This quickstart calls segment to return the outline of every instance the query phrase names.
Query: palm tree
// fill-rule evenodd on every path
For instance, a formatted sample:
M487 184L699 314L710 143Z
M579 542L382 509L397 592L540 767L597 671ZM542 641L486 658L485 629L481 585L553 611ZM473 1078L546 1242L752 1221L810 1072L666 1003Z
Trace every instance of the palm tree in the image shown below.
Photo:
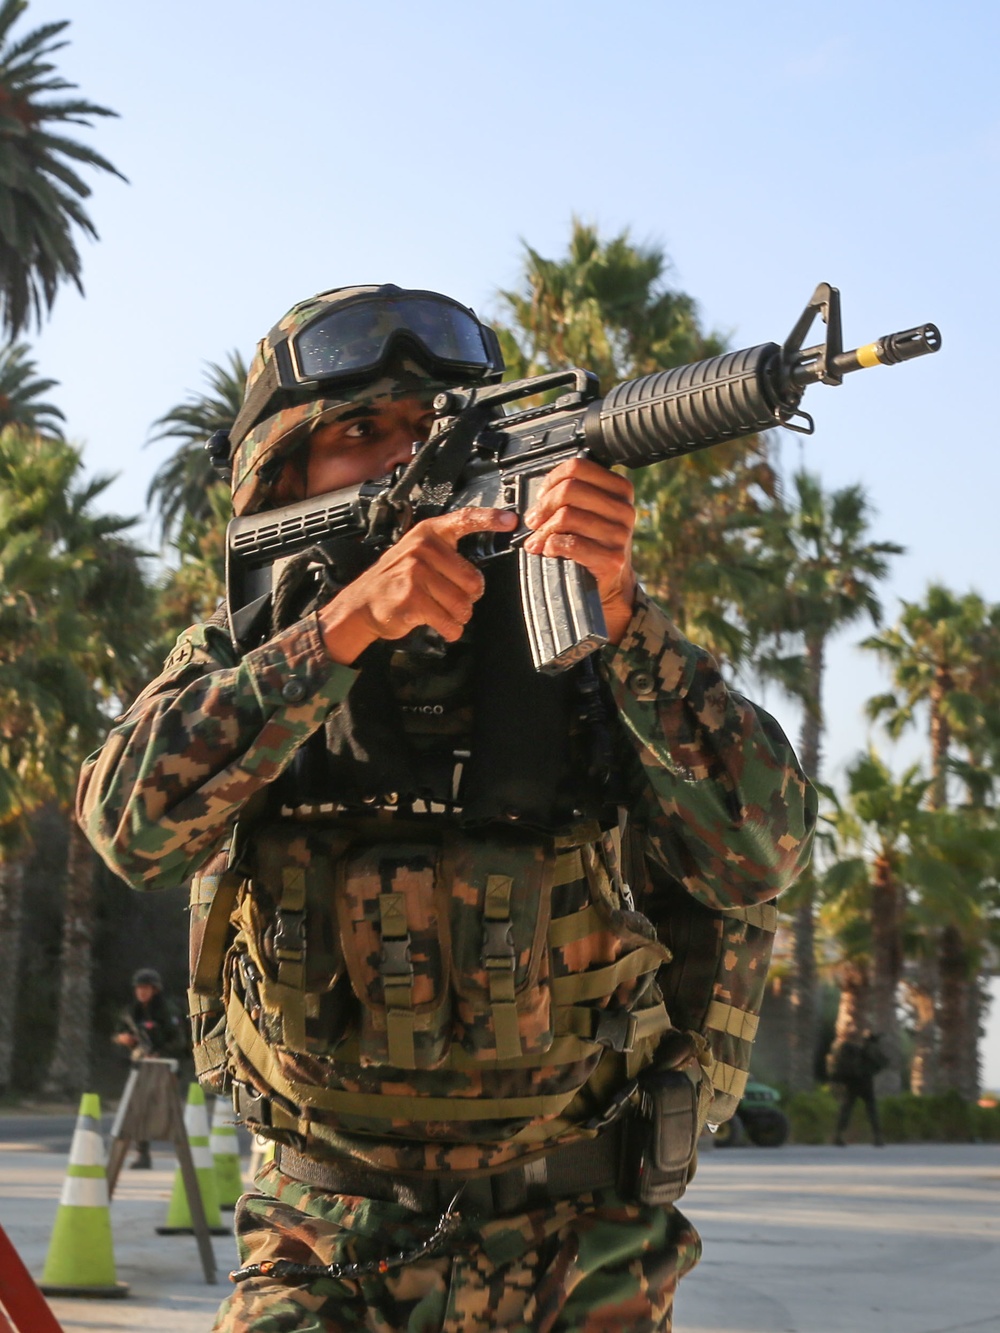
M70 280L82 293L81 266L74 228L95 239L98 233L81 203L92 191L75 169L79 164L124 178L108 160L64 132L68 125L90 126L93 117L115 115L111 110L80 98L49 97L76 88L56 73L50 57L66 43L56 40L69 24L65 22L47 23L16 40L10 30L27 7L27 0L4 0L0 7L0 324L13 338L33 320L40 325L44 314L51 310L59 284Z
M73 850L66 889L59 1031L54 1080L62 1089L79 1090L85 1078L90 1028L90 940L92 855L81 841L70 808L80 761L99 741L107 724L101 701L112 702L132 690L145 669L139 665L151 615L139 551L126 536L134 520L93 513L93 506L111 479L80 480L80 452L63 443L12 430L0 433L0 638L0 796L0 917L6 927L0 985L0 1087L9 1080L12 1023L17 987L21 871L28 817L43 802L54 799L67 809Z
M619 381L710 356L723 350L719 337L702 332L693 298L664 286L669 263L661 246L633 244L626 230L605 242L595 228L574 218L567 254L562 260L547 260L526 244L520 289L498 293L511 322L502 326L507 336L506 350L515 352L515 371L530 375L579 364L597 374L606 390Z
M211 520L214 512L211 494L225 487L206 454L205 445L214 431L231 428L242 405L247 377L247 368L239 351L229 352L228 367L210 363L206 372L209 388L207 393L189 395L187 401L172 408L153 424L159 430L148 442L170 439L180 442L174 453L159 467L148 490L147 502L158 506L162 534L166 538L175 537L186 521L197 527Z
M970 1101L978 1096L978 1063L975 1057L979 1038L977 975L989 940L995 947L1000 937L1000 831L993 811L966 806L953 810L935 810L929 814L929 833L912 863L914 881L918 889L924 931L937 933L937 989L936 1022L939 1038L936 1069L942 1090L955 1089Z
M948 776L954 762L953 747L958 742L978 753L985 738L995 734L995 703L1000 677L1000 656L996 649L996 615L974 591L958 597L944 586L931 584L923 603L904 602L898 625L866 640L864 646L877 654L892 669L893 689L868 701L869 716L882 720L893 738L915 724L922 711L927 712L931 755L930 808L943 813L948 805ZM968 1059L962 1060L963 1036L978 1041L978 1020L970 1025L976 950L961 920L944 913L937 937L939 1075L943 1088L969 1091ZM971 765L966 765L964 776L976 786Z
M855 942L855 959L870 970L869 1022L881 1034L890 1065L880 1078L882 1092L897 1092L901 1085L901 1058L897 1014L897 996L903 968L904 928L911 854L920 847L923 817L920 809L929 785L914 764L897 781L874 751L861 755L849 769L847 799L843 802L829 792L833 808L829 818L833 856L820 881L821 894L842 935L846 930Z
M168 571L158 588L154 621L153 653L160 661L167 654L181 631L192 624L207 620L216 609L225 592L226 529L231 512L228 490L223 486L213 486L207 494L211 510L209 520L200 526L188 521L182 529L173 547L179 558L178 565Z
M0 351L0 430L14 425L37 435L58 439L64 438L61 423L65 418L62 411L54 405L38 399L57 385L57 381L36 377L36 363L30 359L30 350L25 343L14 343Z
M766 515L761 542L761 561L770 574L758 584L758 596L746 607L762 673L771 675L803 701L799 758L806 776L815 782L820 776L825 659L828 643L835 633L865 617L879 625L882 611L876 586L888 576L889 556L903 552L896 543L871 541L869 531L873 508L863 488L856 484L827 493L817 475L801 470L793 475L794 502L777 502ZM808 1089L813 1082L816 1015L815 906L813 871L807 869L798 886L794 925L793 1044L790 1080L796 1090ZM784 654L789 637L801 648L801 653Z
M87 635L77 657L99 700L117 710L120 701L134 696L148 673L152 594L142 563L144 554L126 536L135 520L93 513L92 506L112 480L102 476L72 487L61 526L65 547L76 565L76 601ZM77 1093L86 1088L89 1068L92 1004L93 883L95 856L69 805L65 811L69 826L68 855L64 885L59 1000L56 1040L44 1087L50 1095ZM93 730L78 726L69 755L73 786L82 759L102 741L108 720L102 711Z
M943 809L948 803L947 782L954 738L977 745L986 734L982 704L989 677L995 694L1000 673L996 650L992 661L983 654L993 619L981 597L973 591L960 597L941 585L930 585L923 603L903 601L898 625L865 640L862 646L876 654L892 671L893 689L868 701L867 710L871 719L883 721L890 736L896 738L915 724L923 710L927 710L933 782L930 793L932 809Z
M58 596L70 573L68 560L39 529L50 496L66 482L65 460L55 451L43 457L31 438L11 430L0 432L0 1090L8 1086L13 1052L25 861L28 845L28 819L33 810L56 794L62 767L59 741L69 717L86 712L89 702L83 676L72 659L83 640L70 596Z

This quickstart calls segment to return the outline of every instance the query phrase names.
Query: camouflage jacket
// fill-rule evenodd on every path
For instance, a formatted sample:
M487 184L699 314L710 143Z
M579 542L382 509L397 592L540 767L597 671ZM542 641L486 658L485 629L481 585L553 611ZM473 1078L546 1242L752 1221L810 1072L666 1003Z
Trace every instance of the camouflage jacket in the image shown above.
M669 953L615 889L615 868L587 830L567 830L551 854L520 849L457 838L444 853L419 840L392 850L397 879L389 882L369 842L347 856L336 818L327 828L285 827L260 838L253 875L267 891L243 896L227 967L230 1074L271 1099L277 1138L287 1129L317 1152L332 1149L389 1169L483 1169L580 1131L623 1082L627 1063L608 1054L597 1033L602 1015L640 1009L658 1035L649 983ZM209 622L183 633L159 677L146 688L83 768L78 801L80 823L110 867L139 889L179 885L191 877L223 841L246 805L280 776L303 744L345 700L358 673L327 658L315 616L309 616L238 658L224 629ZM640 779L629 796L629 816L642 831L644 855L669 883L712 910L742 909L766 902L791 883L808 858L816 801L778 724L725 684L711 655L687 642L642 591L624 639L598 656ZM316 916L315 866L323 864L338 881L338 921L318 923L313 933L328 942L309 959L276 946L284 915ZM513 947L513 983L496 984L478 943L492 915ZM386 968L386 949L405 937L409 991ZM450 924L440 925L435 860L449 863ZM361 1003L360 1027L346 1028L340 1018L353 994ZM452 979L439 984L445 951L452 955ZM392 913L405 906L398 941ZM636 905L656 915L656 896Z

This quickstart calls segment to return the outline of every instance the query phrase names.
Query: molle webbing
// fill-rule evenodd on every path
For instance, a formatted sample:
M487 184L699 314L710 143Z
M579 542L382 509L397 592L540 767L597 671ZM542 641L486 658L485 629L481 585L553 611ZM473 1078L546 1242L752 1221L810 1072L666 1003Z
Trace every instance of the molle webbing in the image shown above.
M759 1024L759 1015L713 1000L710 1005L705 1020L705 1027L751 1042L755 1039Z
M736 1103L741 1099L745 1091L749 1076L748 1070L740 1069L733 1066L716 1061L712 1068L712 1084L718 1093L733 1098Z
M671 1022L656 989L649 984L670 952L657 941L627 928L641 919L613 909L616 900L606 867L591 847L601 831L592 827L542 845L519 837L517 855L534 867L527 876L505 846L491 841L472 850L480 879L468 878L470 852L461 836L445 832L438 844L436 888L433 899L416 882L433 860L402 837L426 831L414 822L389 833L385 860L373 864L352 831L299 826L279 833L252 871L256 897L270 883L277 900L274 919L302 911L302 880L284 874L286 849L305 859L305 896L314 905L332 861L337 889L324 890L323 899L335 907L344 949L351 938L358 958L368 958L372 982L351 973L362 1028L347 1031L332 1046L297 1045L294 1012L309 1014L310 987L319 984L315 967L302 967L290 919L273 939L282 939L281 964L300 968L298 990L278 979L259 981L266 1018L251 1018L237 976L226 998L234 1077L270 1089L274 1127L306 1132L311 1111L349 1131L395 1136L428 1123L528 1121L523 1133L561 1132L556 1124L608 1054L617 1052L624 1071L641 1067ZM415 1005L415 963L427 964L427 918L420 915L444 907L442 999ZM261 970L267 966L259 944L264 921L246 894L239 913L242 943ZM427 1050L424 1028L459 1017L451 1039L438 1048L434 1064L420 1063L419 1041ZM405 1070L440 1070L448 1096L416 1091ZM461 955L446 913L474 912L471 936L463 923ZM489 1013L492 1035L485 1043L467 1035ZM372 1058L371 1025L382 1025L383 1053ZM299 1064L297 1052L319 1058L330 1072ZM395 876L400 866L413 866L413 888ZM551 891L558 888L561 914L549 919ZM365 868L360 879L347 872L360 854ZM542 987L548 998L543 1012L532 997ZM497 1085L512 1095L482 1096ZM314 1084L295 1069L313 1068Z
M723 911L718 914L726 920L739 923L760 933L755 951L758 955L759 983L750 990L747 1008L714 997L709 1003L703 1024L715 1057L712 1070L712 1082L720 1101L719 1106L733 1111L744 1093L749 1077L749 1067L752 1048L759 1026L759 1009L773 936L778 924L778 910L774 903L769 902ZM746 966L748 947L745 942L741 950Z
M725 909L720 914L728 918L743 921L748 924L771 933L776 932L778 923L778 908L773 902L763 902L740 908Z
M486 1098L476 1095L468 1096L428 1097L410 1094L354 1093L293 1081L284 1075L272 1050L261 1037L238 999L232 994L226 1008L229 1025L237 1044L260 1075L277 1093L295 1105L392 1123L397 1120L453 1122L460 1121L520 1119L559 1115L577 1095L577 1088L559 1094L505 1098Z

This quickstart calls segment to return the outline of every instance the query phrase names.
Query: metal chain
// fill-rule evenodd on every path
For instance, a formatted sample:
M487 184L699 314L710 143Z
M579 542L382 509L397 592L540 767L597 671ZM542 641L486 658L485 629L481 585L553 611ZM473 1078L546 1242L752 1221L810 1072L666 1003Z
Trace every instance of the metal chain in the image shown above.
M254 1277L266 1277L288 1282L313 1281L322 1278L341 1279L354 1279L376 1274L380 1275L418 1260L431 1253L458 1228L462 1221L461 1215L454 1211L462 1190L458 1190L438 1221L432 1233L417 1246L386 1257L361 1263L318 1265L308 1265L281 1259L261 1261L232 1271L229 1276L233 1284Z

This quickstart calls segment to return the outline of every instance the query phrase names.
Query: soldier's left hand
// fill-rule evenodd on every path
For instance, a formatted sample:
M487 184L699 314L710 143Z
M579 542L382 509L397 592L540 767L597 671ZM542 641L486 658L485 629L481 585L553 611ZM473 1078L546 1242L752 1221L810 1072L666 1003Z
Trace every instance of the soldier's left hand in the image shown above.
M632 562L632 538L635 520L633 487L628 479L588 459L573 459L559 465L546 477L531 508L524 515L525 524L534 531L524 543L524 549L534 554L570 558L589 569L596 579L611 643L619 643L631 618L637 581Z

